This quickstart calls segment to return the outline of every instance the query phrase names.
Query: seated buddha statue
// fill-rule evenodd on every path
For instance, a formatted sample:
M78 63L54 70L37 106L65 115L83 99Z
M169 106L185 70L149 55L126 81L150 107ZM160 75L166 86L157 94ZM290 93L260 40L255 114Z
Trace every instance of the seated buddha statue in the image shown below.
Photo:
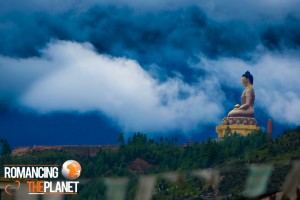
M253 77L249 71L248 71L243 74L242 77L242 84L245 88L245 89L242 94L241 98L242 104L241 106L238 104L235 105L235 108L228 113L228 117L243 117L254 118L254 107L255 93L253 87L252 88L253 82Z

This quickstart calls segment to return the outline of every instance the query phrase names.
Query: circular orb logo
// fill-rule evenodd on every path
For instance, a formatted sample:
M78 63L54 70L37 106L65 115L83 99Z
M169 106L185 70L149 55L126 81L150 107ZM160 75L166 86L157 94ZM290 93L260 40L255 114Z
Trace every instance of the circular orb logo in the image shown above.
M73 160L69 160L65 162L64 163L62 166L62 175L66 178L70 180L74 180L78 178L80 175L81 171L81 167L79 163L77 161Z

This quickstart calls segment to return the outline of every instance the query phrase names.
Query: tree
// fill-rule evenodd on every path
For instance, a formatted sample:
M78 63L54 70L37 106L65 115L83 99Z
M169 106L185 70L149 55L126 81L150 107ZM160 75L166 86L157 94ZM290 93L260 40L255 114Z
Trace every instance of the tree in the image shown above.
M5 156L10 154L11 153L11 149L10 144L9 144L7 139L3 139L2 142L2 153L1 151L2 156Z
M124 134L122 133L120 133L118 139L119 146L120 145L124 145L125 143Z
M229 136L232 135L232 132L229 126L228 125L225 131L225 136Z

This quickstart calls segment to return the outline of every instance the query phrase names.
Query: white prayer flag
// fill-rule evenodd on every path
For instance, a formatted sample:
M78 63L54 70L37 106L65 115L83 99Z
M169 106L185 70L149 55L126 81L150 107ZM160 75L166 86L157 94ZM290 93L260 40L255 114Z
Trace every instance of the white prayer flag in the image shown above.
M167 173L163 173L162 176L162 177L166 179L174 184L181 184L183 183L185 178L183 174L182 173L174 172L165 172Z
M135 200L151 200L153 192L153 190L156 180L156 176L141 176L139 180L139 184L137 192L135 198Z
M203 178L207 183L214 187L217 187L219 183L220 179L219 172L218 170L210 169L202 169L204 170L199 170L193 171L193 175L199 178Z
M283 185L283 192L284 196L290 198L288 199L293 200L297 199L297 186L299 185L300 181L300 161L298 161L293 163L293 167L292 169L286 177L286 179Z

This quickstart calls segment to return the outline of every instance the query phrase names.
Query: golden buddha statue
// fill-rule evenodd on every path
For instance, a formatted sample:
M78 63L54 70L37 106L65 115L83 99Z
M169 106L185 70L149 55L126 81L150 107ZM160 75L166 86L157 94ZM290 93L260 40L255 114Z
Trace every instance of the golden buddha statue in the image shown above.
M218 126L216 126L216 130L218 134L218 137L224 137L226 133L226 129L230 128L232 132L240 133L240 134L245 136L252 132L258 131L260 129L257 125L257 121L254 117L254 109L255 93L253 87L253 77L249 71L242 75L242 83L245 88L241 96L242 104L241 106L238 104L235 105L234 109L229 112L227 117L225 117L222 121L222 125Z
M247 117L254 118L254 107L255 93L253 87L252 88L253 82L253 77L249 71L246 72L246 73L242 75L242 83L245 88L245 89L242 94L241 98L242 102L242 105L236 104L234 109L228 113L228 117Z

